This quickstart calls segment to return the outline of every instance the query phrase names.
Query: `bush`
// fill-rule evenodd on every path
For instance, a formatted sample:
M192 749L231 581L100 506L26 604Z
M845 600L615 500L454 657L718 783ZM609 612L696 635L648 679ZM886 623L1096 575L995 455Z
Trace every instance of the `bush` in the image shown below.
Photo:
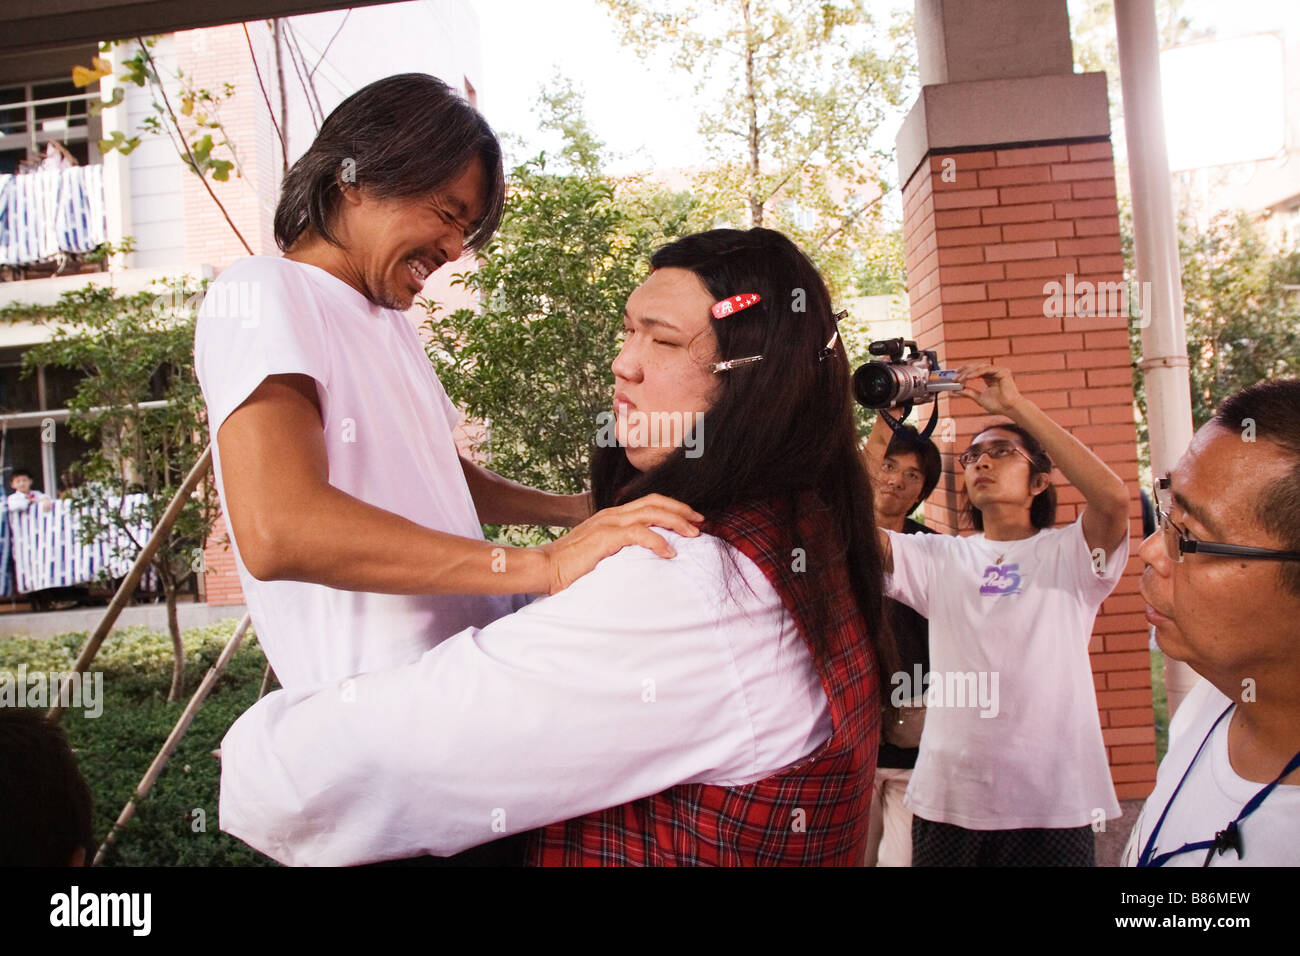
M172 645L169 636L137 626L113 632L103 645L91 669L103 675L102 715L89 719L81 710L71 709L61 718L95 801L95 834L101 842L161 747L207 670L216 660L238 623L233 619L183 633L187 679L181 701L166 702L172 667ZM218 830L219 761L212 754L230 726L256 699L266 662L252 629L205 701L153 787L106 857L105 865L161 866L274 865L271 861ZM71 633L49 638L16 638L0 641L0 670L13 672L23 663L29 671L69 671L87 634Z

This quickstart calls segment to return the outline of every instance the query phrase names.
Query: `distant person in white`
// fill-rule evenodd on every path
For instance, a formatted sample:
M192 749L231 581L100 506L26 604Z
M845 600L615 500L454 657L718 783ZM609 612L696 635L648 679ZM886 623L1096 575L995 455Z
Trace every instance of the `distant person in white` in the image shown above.
M439 80L421 73L378 80L349 97L327 118L314 142L286 176L275 218L276 237L285 257L255 256L232 264L208 289L195 328L195 365L208 411L215 475L241 585L261 645L284 688L314 688L375 669L413 661L454 632L488 623L520 604L513 595L557 592L626 544L641 543L665 558L673 551L649 524L694 536L691 508L665 499L642 500L590 517L590 496L548 494L507 480L459 456L452 433L458 419L405 311L434 270L487 243L500 219L505 189L499 143L481 115ZM483 539L481 522L578 526L574 532L542 548L501 548ZM223 777L239 773L238 764L224 763Z
M449 855L498 836L575 818L692 783L731 787L761 781L815 751L832 734L831 710L813 656L774 586L744 553L708 533L694 539L668 533L678 557L665 562L641 547L625 548L569 587L493 623L463 630L409 665L368 673L335 689L274 692L238 719L223 741L221 828L285 864L346 865L420 854ZM832 491L812 513L827 516L827 534L806 544L809 559L828 571L810 577L828 600L852 561L853 595L880 620L879 571L866 476L855 444L846 356L837 338L826 289L809 261L784 237L769 230L719 230L687 237L655 255L652 274L627 300L624 343L612 367L619 446L596 448L592 485L599 501L669 482L711 518L755 496L785 501L816 487ZM715 837L738 860L759 847L776 860L791 835L790 818L755 820ZM685 421L702 414L708 424L700 458L683 454L683 434L637 439L634 415L669 415ZM866 807L876 744L862 738L860 818L848 823L859 844L835 850L835 861L860 862L866 838ZM709 318L719 295L762 292L762 303L721 319ZM882 636L866 614L848 620L868 654ZM874 669L850 677L872 706L871 733L876 733ZM792 311L790 288L807 289L807 311ZM793 461L794 450L811 440L818 454ZM671 857L679 848L657 832L660 852ZM669 254L694 266L659 267ZM816 829L818 807L808 805L808 831ZM733 344L720 355L718 326ZM601 862L617 862L621 843ZM837 545L840 528L855 536Z
M7 498L7 507L9 511L14 512L25 511L31 504L39 502L44 511L53 507L53 501L42 491L32 489L32 476L27 470L19 469L13 472L11 476L11 486L12 492Z
M1201 428L1173 471L1158 482L1156 496L1160 528L1143 543L1139 553L1146 565L1140 589L1161 651L1185 662L1203 678L1183 701L1170 722L1169 749L1160 766L1155 787L1136 822L1123 856L1125 866L1300 866L1300 594L1300 379L1258 383L1225 400L1212 420Z
M959 368L962 393L988 412L1011 419L983 427L960 457L969 516L978 534L961 537L886 533L886 594L929 618L930 666L936 679L928 690L925 728L905 804L913 813L913 866L1095 865L1093 824L1120 816L1101 733L1088 648L1096 613L1124 571L1129 551L1128 492L1121 478L1017 389L1010 370L989 364ZM1054 463L1086 499L1083 512L1073 524L1055 528L1055 492L1050 476ZM989 687L991 700L930 698L934 686L940 690Z

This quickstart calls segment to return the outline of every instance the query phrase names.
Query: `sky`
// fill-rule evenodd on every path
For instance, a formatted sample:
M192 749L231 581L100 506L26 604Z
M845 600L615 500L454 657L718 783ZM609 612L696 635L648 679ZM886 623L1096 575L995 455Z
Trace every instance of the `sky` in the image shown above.
M656 69L621 44L613 24L595 0L548 0L539 3L516 0L471 0L479 16L483 50L484 87L480 92L480 104L498 132L523 136L536 147L546 142L537 132L533 109L539 90L558 70L573 80L583 94L589 123L616 155L611 165L616 172L687 166L699 160L699 142L695 131L697 110L691 101L693 83L679 71Z
M480 19L484 70L483 109L499 132L522 136L535 148L545 143L537 131L533 107L539 89L558 68L584 92L588 122L616 155L611 167L616 172L688 166L700 163L703 153L696 127L699 111L691 81L680 72L646 62L620 43L610 19L595 0L470 0ZM1187 48L1163 62L1167 130L1172 166L1199 164L1237 158L1255 158L1281 143L1280 44L1265 38L1251 43L1219 44L1203 49ZM1189 0L1185 10L1195 24L1212 27L1220 38L1286 28L1300 32L1300 0ZM884 142L891 143L904 115L901 111L880 131ZM906 0L875 0L883 10L912 7ZM531 152L514 150L511 157L518 159Z

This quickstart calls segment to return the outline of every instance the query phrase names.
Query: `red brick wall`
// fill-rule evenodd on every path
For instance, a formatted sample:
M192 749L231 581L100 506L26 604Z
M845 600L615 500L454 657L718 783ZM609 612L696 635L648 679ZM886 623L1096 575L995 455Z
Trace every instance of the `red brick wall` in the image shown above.
M1155 781L1155 743L1147 628L1137 587L1142 563L1134 556L1142 535L1127 316L1053 317L1045 316L1046 282L1123 282L1123 264L1111 144L1107 141L983 150L930 156L904 188L904 232L913 334L921 347L935 349L945 368L989 361L1012 369L1019 389L1107 463L1130 486L1131 558L1116 591L1101 606L1090 647L1101 724L1118 796L1124 798L1147 797ZM961 472L953 458L991 417L968 399L940 401L940 414L953 420L939 449L944 452L945 476L925 507L927 523L950 532L957 529ZM1057 471L1058 524L1075 521L1084 499Z
M244 596L239 581L233 553L228 544L228 534L224 515L220 515L208 540L204 553L205 571L200 599L211 605L238 605L244 603Z

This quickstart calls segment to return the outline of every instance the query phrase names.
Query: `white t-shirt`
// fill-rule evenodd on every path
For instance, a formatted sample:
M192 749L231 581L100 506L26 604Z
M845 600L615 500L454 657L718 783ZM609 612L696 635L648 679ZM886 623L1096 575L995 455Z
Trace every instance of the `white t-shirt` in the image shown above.
M223 512L228 513L217 434L222 423L268 375L298 373L314 378L322 412L330 484L354 497L434 530L481 540L481 526L461 468L452 433L459 416L436 377L414 328L402 313L376 306L345 282L320 268L277 257L255 256L232 264L209 288L197 320L194 362L208 410L215 473ZM258 581L247 571L234 532L230 532L238 575L257 636L284 688L317 686L362 672L412 661L444 638L469 626L481 626L514 608L511 597L475 595L400 595L350 591L297 581ZM261 490L273 498L286 493L274 485Z
M1267 783L1244 780L1231 768L1227 740L1231 713L1218 724L1188 775L1161 826L1153 857L1191 843L1213 839ZM1124 852L1123 866L1136 866L1150 836L1203 740L1232 701L1205 679L1198 682L1179 707L1170 723L1169 749L1158 770L1156 785L1139 815ZM1240 860L1234 850L1212 854L1210 866L1300 866L1300 785L1279 784L1238 827L1244 855ZM1207 851L1202 849L1178 854L1167 861L1164 866L1203 866Z
M239 718L222 742L221 828L287 865L349 865L425 854L447 855L505 836L641 798L687 782L735 786L760 780L806 756L831 736L829 705L810 654L774 590L753 562L708 534L689 539L662 530L678 554L668 561L640 547L625 548L566 589L486 626L452 636L411 665L370 673L317 692L283 691L268 695ZM725 553L734 555L741 573L725 583Z
M34 489L25 494L15 491L7 496L7 509L10 511L21 511L26 509L30 504L44 500L48 497L43 492Z
M929 619L930 665L935 680L926 684L928 708L917 763L903 803L922 819L978 830L1077 827L1120 815L1101 734L1088 648L1096 613L1123 573L1130 547L1127 537L1105 561L1103 574L1097 574L1079 519L1071 525L1038 531L1034 536L1016 541L989 541L982 533L967 537L890 534L895 572L886 576L886 595L911 606Z

